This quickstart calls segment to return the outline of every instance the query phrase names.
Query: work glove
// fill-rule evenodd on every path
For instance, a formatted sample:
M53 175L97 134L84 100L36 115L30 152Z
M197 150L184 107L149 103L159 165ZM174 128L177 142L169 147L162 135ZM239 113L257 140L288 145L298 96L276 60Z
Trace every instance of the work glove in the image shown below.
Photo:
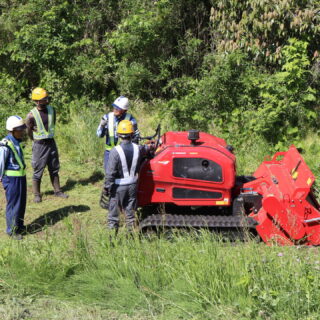
M99 205L100 203L100 206L104 209L108 209L109 207L109 188L105 188L105 186L102 190Z
M132 138L132 142L136 144L139 144L139 137L137 136Z
M106 121L103 117L100 122L100 126L103 127L105 127L107 124L107 119Z
M104 187L102 191L103 195L107 197L111 194L110 193L109 188Z
M151 151L149 152L155 151L155 147L156 145L154 140L148 140L146 143L147 146L149 151Z

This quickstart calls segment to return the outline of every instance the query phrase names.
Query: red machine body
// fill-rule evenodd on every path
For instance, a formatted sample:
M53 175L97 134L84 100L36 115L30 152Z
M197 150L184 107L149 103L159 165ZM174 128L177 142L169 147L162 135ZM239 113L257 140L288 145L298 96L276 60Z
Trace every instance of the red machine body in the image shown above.
M250 216L254 218L258 223L256 228L262 239L266 242L281 244L282 245L292 244L320 245L320 217L319 206L312 192L311 188L315 180L314 176L302 157L295 147L291 146L287 152L279 152L274 155L272 160L263 162L254 174L257 179L244 185L244 190L251 190L258 193L262 196L262 207L257 213L251 212Z
M235 184L235 157L231 152L226 149L226 142L222 139L213 136L206 133L200 132L199 139L194 144L188 138L188 132L167 132L161 138L161 145L154 158L144 163L140 171L138 199L139 206L143 206L155 203L173 203L177 205L192 206L230 206L232 202L232 189Z
M240 228L242 219L255 222L249 226L254 229L267 244L292 245L296 244L315 245L320 245L320 207L313 194L312 188L315 178L297 149L293 146L286 152L277 152L272 159L263 162L250 179L244 180L236 176L236 159L224 140L203 132L199 132L199 137L195 140L190 139L188 132L166 132L159 140L159 147L153 158L145 161L141 167L138 188L138 206L145 208L161 204L172 204L176 209L185 208L210 208L204 213L193 213L182 216L177 213L147 213L144 226L159 226L163 224L170 227L183 226L203 226Z

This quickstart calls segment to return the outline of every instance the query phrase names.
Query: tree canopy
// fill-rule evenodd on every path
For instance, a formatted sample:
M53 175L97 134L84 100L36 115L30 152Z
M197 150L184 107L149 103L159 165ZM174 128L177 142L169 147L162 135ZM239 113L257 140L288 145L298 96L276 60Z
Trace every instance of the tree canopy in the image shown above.
M31 88L42 85L50 92L63 119L68 122L69 109L98 108L111 102L118 94L126 95L133 100L140 100L154 107L153 112L165 120L171 128L179 129L196 128L208 131L214 126L219 129L222 135L237 135L241 141L250 132L260 133L269 141L275 143L289 139L298 139L309 129L316 128L319 115L319 88L320 0L259 0L245 1L223 0L83 0L65 1L61 0L0 0L0 110L4 118L13 113L22 113L28 111Z

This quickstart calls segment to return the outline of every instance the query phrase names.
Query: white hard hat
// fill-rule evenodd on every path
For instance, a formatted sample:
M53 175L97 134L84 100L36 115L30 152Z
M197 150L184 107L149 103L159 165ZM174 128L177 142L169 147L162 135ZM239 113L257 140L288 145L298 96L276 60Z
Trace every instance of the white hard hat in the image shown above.
M128 110L129 108L129 102L128 98L124 96L121 96L117 98L112 105L115 109L116 108L123 110Z
M26 128L25 122L24 121L20 116L14 115L9 117L6 122L6 129L9 131L18 130L22 130Z

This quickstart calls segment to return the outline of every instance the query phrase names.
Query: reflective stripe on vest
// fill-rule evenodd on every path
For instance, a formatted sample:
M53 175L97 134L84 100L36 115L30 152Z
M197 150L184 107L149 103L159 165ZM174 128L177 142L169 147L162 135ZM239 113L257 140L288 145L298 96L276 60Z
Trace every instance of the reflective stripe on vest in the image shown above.
M9 176L21 177L26 175L25 165L24 165L22 160L18 154L18 153L14 145L11 141L8 140L7 143L8 147L10 148L14 155L14 157L16 160L20 168L19 170L6 170L4 171L4 175ZM21 152L23 156L24 157L22 148L20 145Z
M33 137L35 140L39 140L53 138L54 136L55 127L54 120L54 111L53 107L49 106L47 106L48 116L48 131L46 131L45 127L42 120L39 112L37 108L34 108L30 111L33 115L36 122L37 128L37 132L33 132Z
M108 115L108 128L109 144L106 144L105 149L110 151L115 145L118 145L119 141L119 139L116 144L115 141L114 131L118 130L117 129L117 122L116 125L116 129L115 127L114 116L114 112L110 112ZM131 116L132 115L127 113L124 120L130 120Z
M129 173L127 162L123 149L120 145L115 147L120 157L122 168L124 178L118 179L115 180L115 184L120 185L126 185L136 183L138 178L138 174L135 175L135 173L138 161L139 155L139 146L136 144L132 143L133 147L133 156L131 168Z

